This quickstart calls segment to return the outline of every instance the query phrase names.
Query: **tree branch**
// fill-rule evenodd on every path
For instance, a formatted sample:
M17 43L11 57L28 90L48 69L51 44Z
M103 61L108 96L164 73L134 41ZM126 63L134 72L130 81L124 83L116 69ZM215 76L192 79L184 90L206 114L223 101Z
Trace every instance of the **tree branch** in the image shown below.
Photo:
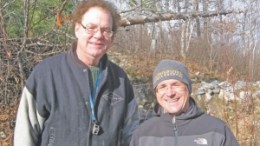
M194 13L171 13L155 14L152 16L134 16L122 18L120 22L120 26L128 26L132 25L143 24L147 23L163 21L178 20L186 20L191 18L204 17L202 18L208 17L212 17L222 15L227 15L233 13L242 13L247 11L231 11L217 12L213 11L215 12L210 12L206 14L204 13L206 12Z

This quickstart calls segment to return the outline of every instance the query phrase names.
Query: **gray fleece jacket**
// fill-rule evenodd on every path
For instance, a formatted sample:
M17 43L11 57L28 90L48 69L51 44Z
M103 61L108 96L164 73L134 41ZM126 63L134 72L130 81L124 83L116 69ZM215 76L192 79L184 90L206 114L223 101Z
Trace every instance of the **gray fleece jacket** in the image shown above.
M174 117L167 113L162 114L153 118L149 119L140 125L133 135L130 146L239 146L234 136L230 130L223 121L219 119L206 114L202 112L200 108L198 108L194 100L190 97L190 107L188 111L179 116Z
M129 144L132 133L138 123L137 106L132 87L128 78L124 71L115 64L109 61L106 55L101 59L101 75L100 84L95 97L94 109L98 122L102 129L99 135L92 135L91 111L89 97L91 90L89 85L90 81L88 67L84 65L78 60L73 51L69 51L49 58L43 61L37 65L26 82L26 87L24 87L17 115L16 125L14 135L14 146L120 146Z

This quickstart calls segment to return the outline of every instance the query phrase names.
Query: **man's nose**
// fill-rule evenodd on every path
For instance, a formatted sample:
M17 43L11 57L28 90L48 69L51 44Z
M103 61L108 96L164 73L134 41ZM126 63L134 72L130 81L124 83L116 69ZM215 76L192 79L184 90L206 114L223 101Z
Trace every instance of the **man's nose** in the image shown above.
M99 27L98 30L97 28L93 36L98 38L103 36L102 31Z
M176 93L174 87L170 86L168 87L167 87L166 91L166 95L169 96L171 96L175 94Z

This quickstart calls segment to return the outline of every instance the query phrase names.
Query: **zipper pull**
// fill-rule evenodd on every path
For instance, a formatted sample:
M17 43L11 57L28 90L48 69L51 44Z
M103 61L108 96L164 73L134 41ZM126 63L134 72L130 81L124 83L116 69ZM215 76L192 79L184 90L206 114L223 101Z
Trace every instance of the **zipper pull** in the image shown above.
M174 129L174 136L178 136L177 127L176 120L176 116L174 114L172 121L172 122L174 126L173 131Z

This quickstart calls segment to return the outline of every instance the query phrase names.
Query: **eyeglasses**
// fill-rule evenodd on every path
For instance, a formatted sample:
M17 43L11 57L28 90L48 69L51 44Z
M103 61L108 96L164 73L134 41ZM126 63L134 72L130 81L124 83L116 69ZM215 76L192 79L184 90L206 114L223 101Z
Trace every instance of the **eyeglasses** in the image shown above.
M108 38L112 37L113 33L113 31L109 28L99 28L98 26L92 25L88 25L84 26L82 23L81 25L85 30L87 34L93 35L99 31L100 30L102 35L107 38Z
M183 84L178 83L180 84L168 85L159 85L156 89L158 93L162 94L167 92L168 91L181 92L185 92L187 87Z

